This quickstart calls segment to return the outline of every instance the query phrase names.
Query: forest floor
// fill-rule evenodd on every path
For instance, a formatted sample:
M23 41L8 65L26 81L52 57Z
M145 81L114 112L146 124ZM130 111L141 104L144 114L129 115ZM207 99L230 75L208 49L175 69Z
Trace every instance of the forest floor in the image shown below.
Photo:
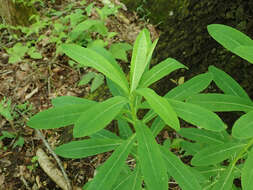
M17 63L14 64L8 63L9 56L5 48L0 48L0 109L8 106L7 100L11 101L9 107L13 120L9 121L4 117L0 115L0 190L47 189L53 190L60 189L42 169L37 160L36 151L40 148L46 152L52 162L57 166L56 162L37 133L26 125L26 121L33 115L52 106L51 99L58 96L63 96L67 95L81 97L89 96L90 92L90 85L77 86L86 69L77 69L69 65L67 56L61 55L54 57L56 48L54 43L45 44L39 43L36 45L42 55L41 59L34 60L27 56ZM142 21L138 17L135 13L130 13L124 10L120 9L120 14L110 16L106 22L106 25L109 31L117 32L119 34L112 40L123 42L133 43L139 31L145 26L150 30L153 38L157 38L158 34L153 26ZM92 178L96 167L102 163L109 155L108 153L82 159L61 159L64 167L74 189L81 189L84 184ZM62 143L70 141L72 137L68 130L60 128L53 130L45 130L41 131L45 138L52 148ZM26 38L18 39L11 38L9 33L4 29L1 29L1 46L8 48L14 43L18 41L25 42ZM39 11L42 16L48 9L53 8L59 10L64 9L67 3L61 5L55 8L52 4L49 4ZM50 34L53 26L47 26L39 35L45 35ZM72 10L79 8L78 1L73 4ZM92 11L91 18L98 17L96 11ZM95 1L96 6L102 6L101 1ZM102 96L103 90L96 93Z

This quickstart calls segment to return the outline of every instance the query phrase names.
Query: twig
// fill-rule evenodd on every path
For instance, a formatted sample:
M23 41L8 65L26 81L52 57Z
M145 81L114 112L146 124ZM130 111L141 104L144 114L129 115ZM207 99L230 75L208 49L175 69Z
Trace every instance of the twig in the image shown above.
M58 165L64 177L68 187L68 190L72 190L72 189L69 178L68 177L60 160L56 154L54 152L46 140L44 136L41 132L40 130L36 129L35 129L37 133L42 140L44 144L47 148L51 154L52 154Z

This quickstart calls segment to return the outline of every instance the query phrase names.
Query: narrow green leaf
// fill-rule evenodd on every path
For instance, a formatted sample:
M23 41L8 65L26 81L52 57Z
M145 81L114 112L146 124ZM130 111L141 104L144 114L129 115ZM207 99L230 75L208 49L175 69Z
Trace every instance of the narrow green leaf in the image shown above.
M167 99L175 111L178 116L184 120L196 126L206 129L214 131L220 131L225 130L225 125L219 117L214 113L206 109L196 105L189 103L182 102L171 99Z
M211 94L200 94L191 96L187 101L190 103L192 103L213 111L217 112L236 111L241 111L248 112L252 110L253 110L253 104L250 100L243 98L237 96L220 94L213 93Z
M71 105L86 105L87 107L87 108L91 106L93 106L98 103L97 102L90 100L82 98L71 96L59 96L61 97L57 97L53 99L52 100L52 105L55 107Z
M131 136L132 136L133 133L127 121L120 119L119 118L118 122L119 136L123 139L127 139Z
M32 128L41 129L48 129L59 128L61 127L70 125L75 123L83 112L84 114L91 107L93 103L89 104L88 102L88 104L84 104L76 105L78 104L68 105L64 105L53 108L40 112L32 117L30 119L27 123L28 126Z
M179 121L175 112L168 101L164 98L156 94L155 91L152 90L148 88L143 88L136 90L137 93L145 97L150 106L161 118L165 123L174 129L177 130L180 128Z
M243 139L252 138L253 136L253 111L251 111L247 113L239 118L234 124L232 130L232 136L236 138Z
M211 66L207 69L213 74L213 79L216 84L225 94L238 96L244 98L246 98L250 100L249 96L247 94L241 86L231 77L228 74L221 70L213 66Z
M194 128L181 128L179 132L178 133L182 136L190 140L196 141L201 143L208 144L212 145L225 143L223 136L220 135L220 133L215 132L202 129Z
M138 144L138 155L140 160L141 170L144 177L145 184L146 184L148 189L168 190L168 180L167 171L160 150L159 146L155 140L155 139L148 127L140 121L137 121L135 127L137 136Z
M253 149L251 149L251 150L248 154L248 156L244 164L243 171L242 169L242 174L241 178L243 190L251 190L253 186Z
M252 53L253 49L253 45L249 45L245 46L240 46L236 48L235 47L234 53L238 55L242 58L246 60L252 64L253 64L253 57Z
M219 43L224 47L230 51L247 60L251 62L252 58L252 55L250 55L246 54L241 50L237 48L240 48L242 46L253 46L253 42L252 39L238 30L235 29L229 26L224 25L220 24L212 24L207 26L207 28L210 35Z
M75 138L79 137L88 136L102 129L113 120L127 102L128 102L126 98L120 96L116 96L116 97L111 98L101 103L99 103L89 109L83 113L82 114L75 123L75 128L74 126L73 134Z
M163 97L168 98L169 98L177 100L184 100L189 97L202 91L203 90L211 83L212 79L212 74L210 73L206 73L204 74L200 74L184 83L174 88L170 91ZM155 117L156 115L153 110L151 110L144 116L143 120L145 123L149 121Z
M121 138L114 133L110 132L111 131L104 129L102 129L97 132L90 135L91 138L102 139L118 139L118 140Z
M104 83L104 76L101 74L97 74L93 80L91 86L91 94L93 92L98 88Z
M138 163L135 169L131 174L127 176L123 179L122 180L121 182L116 185L118 186L116 186L111 190L141 190L142 188L142 177L141 168Z
M71 143L64 144L60 146L55 149L55 153L65 158L72 158L76 159L79 158L83 158L94 155L106 152L113 150L122 144L122 142L121 140L109 139L86 139L88 140L75 141L69 142Z
M110 91L113 96L124 96L124 94L123 90L119 87L118 86L118 85L108 78L106 76L106 80L107 86L108 86Z
M197 153L200 152L198 151L204 148L203 144L197 143L192 143L188 141L184 141L184 140L180 142L180 148L181 148L185 151L184 155L186 156L189 155L193 156Z
M100 189L107 190L111 190L112 187L121 171L121 170L124 165L130 151L132 147L135 137L135 134L133 136L120 145L113 153L110 157L101 167L99 171L87 188L87 190L96 190Z
M150 48L148 48L147 59L147 64L145 68L145 71L149 70L150 64L154 50L157 44L158 40L159 39L154 40L153 44L151 40L152 39L148 39L149 43L147 41L147 43L151 45L147 46ZM150 38L149 32L150 31L146 30L148 34L149 38Z
M147 87L153 83L159 80L165 76L176 70L180 68L187 68L182 64L180 63L176 60L171 58L168 58L165 60L153 67L148 71L144 73L141 79L139 87Z
M79 82L78 85L79 86L88 84L96 75L94 72L90 72L86 74L85 74Z
M86 48L84 48L80 46L72 44L63 44L62 47L64 53L77 62L82 66L86 66L91 67L97 70L102 73L107 77L109 78L117 84L127 93L128 93L128 85L127 81L125 77L122 73L122 71L111 62L99 53L92 49Z
M142 30L137 37L135 42L134 44L131 62L130 73L130 81L131 83L130 92L134 91L137 87L144 71L147 64L146 58L148 50L146 37L145 32L145 30Z
M154 137L156 137L165 126L165 124L163 120L159 117L157 117L153 122L150 128L151 131Z
M111 45L109 50L112 54L114 57L114 58L122 60L126 62L128 61L127 57L127 53L126 52L132 49L132 46L130 44L126 43L115 43Z
M241 143L228 142L228 143L221 144L210 146L207 147L198 152L193 158L191 162L193 165L198 166L202 166L216 164L229 158L236 155L239 152L237 151L241 151L244 146L247 144Z
M191 190L201 190L201 187L198 181L186 165L176 156L164 147L161 147L162 153L163 158L166 164L166 167L168 171L176 181L182 189Z
M202 91L206 88L208 87L208 86L211 82L213 78L212 74L210 73L203 73L205 74L200 74L195 77L176 87L169 91L164 97L168 98L172 98L176 100L184 100L189 97Z
M220 177L212 189L213 190L231 190L233 183L234 176L233 173L233 169L234 169L233 165L230 165Z

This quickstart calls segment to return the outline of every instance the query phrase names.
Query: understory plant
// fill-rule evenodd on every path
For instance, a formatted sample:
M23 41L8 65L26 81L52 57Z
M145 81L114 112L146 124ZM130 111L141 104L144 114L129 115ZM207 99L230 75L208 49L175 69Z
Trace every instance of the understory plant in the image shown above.
M110 157L99 167L93 179L84 186L86 190L121 190L127 189L138 190L142 189L155 190L168 190L169 182L172 178L183 190L203 190L205 186L209 184L209 178L201 174L202 168L194 168L184 164L171 148L169 139L162 144L156 142L157 135L167 126L176 132L181 132L179 118L197 127L207 137L211 136L218 137L221 143L225 143L229 138L226 134L226 126L223 122L213 111L190 102L185 101L191 97L201 92L209 85L213 78L213 74L209 72L199 75L172 89L162 97L149 87L149 86L177 69L187 69L184 65L172 58L168 58L153 67L149 66L153 51L158 40L151 42L149 31L145 29L139 33L134 44L130 66L129 81L119 65L110 52L99 46L85 48L74 44L62 44L62 51L81 66L90 67L104 74L112 96L103 102L96 102L91 100L69 96L58 97L52 100L53 107L37 114L28 121L27 125L36 129L50 129L74 125L73 132L74 140L55 149L56 154L66 158L83 158L106 152L113 151ZM118 133L114 133L106 128L113 120L116 125ZM215 140L209 142L210 145L217 144ZM196 150L188 148L189 154ZM197 158L193 163L202 163ZM138 113L147 110L145 115Z
M198 94L187 98L187 102L195 104L214 112L225 112L238 111L243 113L241 117L234 123L231 131L224 131L218 134L214 134L210 132L197 128L183 129L178 133L188 139L194 141L194 143L186 141L181 144L187 154L194 156L190 163L198 169L208 178L207 185L204 189L221 190L241 189L246 190L251 190L253 187L253 152L252 148L253 142L253 102L240 85L231 77L223 71L213 66L209 66L208 73L212 74L214 83L225 93L221 94L213 93ZM253 40L239 31L229 26L218 24L213 24L208 26L208 31L211 36L225 48L251 63L253 63ZM232 182L237 178L237 184ZM239 180L241 185L237 185Z

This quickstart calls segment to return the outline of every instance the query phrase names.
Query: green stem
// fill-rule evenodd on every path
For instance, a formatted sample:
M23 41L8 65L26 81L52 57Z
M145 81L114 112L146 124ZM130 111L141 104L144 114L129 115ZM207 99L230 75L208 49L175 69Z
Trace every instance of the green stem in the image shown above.
M238 155L233 161L232 163L232 167L234 167L239 159L246 153L244 152L247 152L249 148L253 145L253 137L248 143Z

